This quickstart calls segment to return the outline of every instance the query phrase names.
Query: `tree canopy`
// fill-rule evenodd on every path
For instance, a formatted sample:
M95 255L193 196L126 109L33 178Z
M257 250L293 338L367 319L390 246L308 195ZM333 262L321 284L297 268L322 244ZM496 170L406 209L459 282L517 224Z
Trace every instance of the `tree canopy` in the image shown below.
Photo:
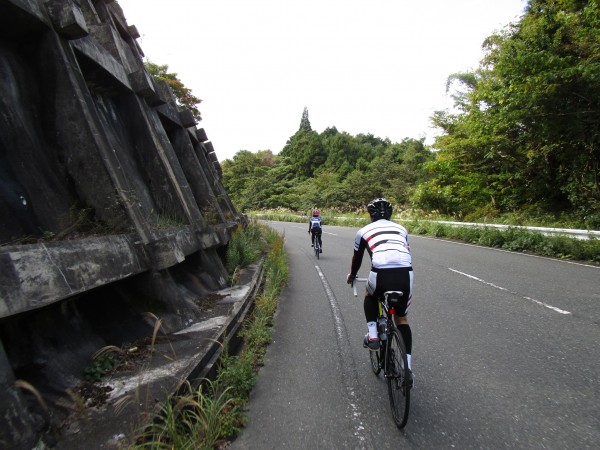
M331 127L320 133L312 130L308 121L308 111L305 107L299 129L288 141L279 154L274 154L270 151L262 151L255 153L240 151L232 159L222 162L223 182L235 204L243 209L254 209L283 207L300 210L316 205L320 207L353 208L361 207L374 197L384 195L389 197L399 205L407 205L413 189L423 172L422 168L427 161L432 161L434 156L421 140L408 139L393 145L390 140L378 138L370 134L353 136Z
M439 112L432 119L445 133L435 142L439 152L431 185L444 187L449 197L458 197L461 211L467 214L479 208L489 207L503 211L530 208L553 213L568 211L587 217L600 225L600 167L600 59L600 7L596 1L531 0L522 19L500 33L488 37L484 43L486 54L476 72L453 75L449 80L460 82L464 91L454 96L459 113ZM453 211L458 206L448 197L447 208Z
M187 88L178 77L177 73L168 72L168 65L159 65L148 61L144 64L151 76L158 80L161 80L167 83L175 96L178 105L186 108L190 110L197 122L202 120L198 105L203 101L193 95L191 89Z

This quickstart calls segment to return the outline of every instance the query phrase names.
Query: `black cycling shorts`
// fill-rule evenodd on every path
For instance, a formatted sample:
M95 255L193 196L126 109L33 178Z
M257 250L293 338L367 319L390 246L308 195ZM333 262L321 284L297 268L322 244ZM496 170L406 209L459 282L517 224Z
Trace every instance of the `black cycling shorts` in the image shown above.
M397 316L405 316L411 304L412 293L413 275L412 267L400 267L402 268L380 269L372 269L369 273L366 289L367 288L368 297L375 299L379 299L383 300L383 293L387 291L402 291L403 295L395 306Z

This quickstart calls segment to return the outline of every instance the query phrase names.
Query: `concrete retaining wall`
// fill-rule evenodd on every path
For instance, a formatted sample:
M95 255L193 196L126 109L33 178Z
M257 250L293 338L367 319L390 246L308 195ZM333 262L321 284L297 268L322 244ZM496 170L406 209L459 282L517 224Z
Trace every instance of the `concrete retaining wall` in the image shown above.
M191 111L180 108L166 83L155 82L144 67L137 28L128 24L117 2L108 0L0 0L0 390L4 393L0 399L0 448L31 448L58 428L66 415L66 391L76 385L95 350L106 345L121 345L153 334L146 312L161 318L165 332L174 332L199 316L202 297L225 286L224 254L232 232L246 220L236 212L221 183L221 169L206 131L197 127ZM34 392L45 400L43 407ZM15 384L33 389L18 389Z

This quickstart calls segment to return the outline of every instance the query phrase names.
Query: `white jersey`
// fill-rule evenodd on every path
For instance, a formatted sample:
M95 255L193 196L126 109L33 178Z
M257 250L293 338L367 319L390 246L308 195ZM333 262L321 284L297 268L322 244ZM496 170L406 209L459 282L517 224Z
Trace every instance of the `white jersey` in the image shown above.
M383 269L405 267L412 267L412 262L408 240L408 232L403 226L388 220L380 219L365 226L358 231L355 238L354 250L360 253L361 260L362 258L362 253L366 248L371 258L372 267L376 269Z

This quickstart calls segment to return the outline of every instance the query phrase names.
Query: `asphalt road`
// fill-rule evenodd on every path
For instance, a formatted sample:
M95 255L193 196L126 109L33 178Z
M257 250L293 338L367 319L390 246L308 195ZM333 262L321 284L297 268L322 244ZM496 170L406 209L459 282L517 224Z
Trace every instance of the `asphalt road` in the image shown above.
M317 260L311 248L306 224L267 222L285 235L290 271L288 287L283 292L275 324L273 342L269 348L248 405L248 424L231 446L235 449L395 449L404 448L433 449L595 449L600 447L600 267L586 265L411 235L411 243L415 275L413 303L409 316L413 332L413 369L416 379L412 395L409 421L404 431L397 430L391 418L385 382L371 372L367 351L361 347L366 328L361 297L355 298L345 281L350 266L355 228L324 226L322 259ZM365 276L371 262L366 254L359 276Z

